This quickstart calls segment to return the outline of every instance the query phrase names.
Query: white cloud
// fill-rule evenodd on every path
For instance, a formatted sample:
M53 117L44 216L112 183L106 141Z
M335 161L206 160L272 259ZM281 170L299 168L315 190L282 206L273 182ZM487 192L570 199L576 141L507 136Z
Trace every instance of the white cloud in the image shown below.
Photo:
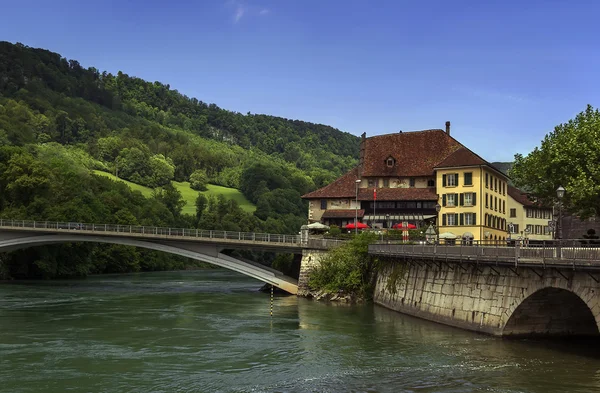
M246 11L245 7L240 4L238 4L235 11L234 19L234 23L237 23L243 17L246 12Z
M233 23L236 24L244 17L252 15L264 16L270 13L270 10L266 8L262 8L254 6L248 5L245 2L237 0L229 0L225 3L227 7L233 10Z

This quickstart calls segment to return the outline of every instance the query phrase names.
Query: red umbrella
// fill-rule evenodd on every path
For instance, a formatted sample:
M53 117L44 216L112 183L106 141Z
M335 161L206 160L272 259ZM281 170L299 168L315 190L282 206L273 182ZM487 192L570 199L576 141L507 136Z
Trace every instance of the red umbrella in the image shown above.
M357 228L360 229L370 228L369 227L369 226L363 223L359 222L357 224ZM355 229L354 223L350 223L345 226L346 229Z
M403 224L399 223L392 226L394 227L392 228L397 229L417 229L416 225L412 224L406 224L409 226L403 226Z

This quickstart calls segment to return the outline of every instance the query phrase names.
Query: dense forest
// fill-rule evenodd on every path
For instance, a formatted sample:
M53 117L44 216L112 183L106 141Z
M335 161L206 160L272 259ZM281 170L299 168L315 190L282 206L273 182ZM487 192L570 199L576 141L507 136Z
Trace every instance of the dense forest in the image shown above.
M84 68L76 60L68 60L50 51L0 41L0 217L5 218L175 226L240 231L259 231L295 234L306 220L307 205L299 196L331 181L356 164L359 138L328 126L264 115L235 113L182 95L167 84L146 81L120 72L115 75L92 68ZM97 273L178 268L189 262L152 252L116 246L63 245L36 248L0 256L0 277L66 277ZM257 208L253 214L245 212L233 201L220 197L197 197L195 216L181 214L182 196L170 181L190 181L197 190L209 183L240 189ZM121 178L156 189L150 199L121 184L93 174L93 170L109 172Z

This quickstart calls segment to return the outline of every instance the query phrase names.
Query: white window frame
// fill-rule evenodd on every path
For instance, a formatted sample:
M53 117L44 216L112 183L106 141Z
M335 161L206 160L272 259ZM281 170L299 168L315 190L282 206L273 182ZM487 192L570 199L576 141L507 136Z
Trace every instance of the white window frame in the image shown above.
M455 222L456 218L455 214L451 214L453 213L446 215L447 219L447 226L456 226L459 225Z
M451 194L447 194L446 201L446 206L451 207L455 207L457 206L456 195L455 193L449 193Z
M473 193L471 192L466 192L468 193L464 193L464 198L463 203L464 201L464 206L473 206Z
M456 174L448 174L447 177L446 182L446 186L451 187L455 187L457 184Z
M473 213L465 213L464 216L464 225L467 226L471 226L475 225L473 218Z

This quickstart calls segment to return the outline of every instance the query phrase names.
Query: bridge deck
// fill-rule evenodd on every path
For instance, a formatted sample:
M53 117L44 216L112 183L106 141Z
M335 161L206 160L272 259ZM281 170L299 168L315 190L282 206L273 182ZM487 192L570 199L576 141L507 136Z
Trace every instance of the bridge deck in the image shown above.
M571 241L560 244L554 243L543 245L523 247L519 246L483 246L408 244L374 244L369 246L369 254L388 257L457 262L474 263L529 267L556 268L564 268L584 270L600 270L600 248L591 246L582 246L579 242Z
M150 240L178 240L200 242L241 247L280 250L299 251L303 248L300 242L300 235L294 235L238 232L228 231L142 226L64 222L14 220L0 219L0 231L9 231L28 232L34 234L53 234L68 233L74 235L114 236ZM320 244L313 244L315 248L320 248Z

